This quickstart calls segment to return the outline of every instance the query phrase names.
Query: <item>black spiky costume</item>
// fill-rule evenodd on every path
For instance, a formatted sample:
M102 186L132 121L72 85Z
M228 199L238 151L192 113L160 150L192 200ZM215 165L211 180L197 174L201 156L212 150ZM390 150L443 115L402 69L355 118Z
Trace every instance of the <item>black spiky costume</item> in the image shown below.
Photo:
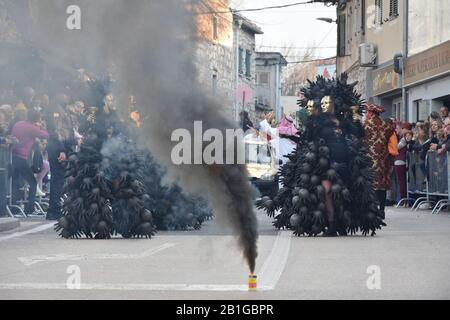
M212 211L204 199L185 194L181 188L177 185L164 185L162 180L164 175L164 170L158 165L154 161L151 155L147 153L143 171L145 172L143 181L151 197L147 198L146 206L154 213L154 221L155 225L158 230L190 230L194 229L198 230L206 220L212 219L213 215Z
M265 210L270 216L275 218L274 225L278 228L291 228L295 235L317 236L323 233L330 235L336 232L340 235L355 234L360 231L365 235L372 235L384 225L372 184L373 179L372 162L368 155L368 150L363 141L364 131L359 119L363 112L362 101L354 88L356 84L347 84L347 75L343 74L340 78L329 80L319 76L315 82L310 81L307 87L303 90L304 98L299 101L299 106L305 109L309 108L310 115L306 123L306 128L294 152L289 157L290 161L279 170L283 186L272 200L266 196L257 202L257 206ZM324 181L331 182L330 191L333 199L334 219L330 224L328 220L325 189L323 185ZM330 97L334 105L333 114L322 111L321 105L323 97Z
M112 127L118 128L117 123L118 117L113 113L105 113L103 107L103 99L106 94L105 85L97 81L90 81L89 86L89 93L86 98L87 106L96 106L89 109L83 122L83 129L84 141L78 153L73 153L68 156L66 168L66 180L64 191L63 217L57 222L55 229L63 238L77 238L83 235L89 238L106 239L117 233L127 238L132 237L151 237L154 233L154 226L152 220L152 213L143 205L148 199L139 169L141 165L137 150L126 136L118 135L108 141L108 130Z
M81 121L81 130L85 138L79 152L70 154L67 161L64 193L63 216L54 227L63 238L77 238L84 235L89 238L106 239L117 233L125 238L138 237L151 237L157 230L177 230L200 229L204 221L212 218L212 211L203 199L192 197L183 193L181 188L175 185L169 186L163 185L162 179L164 172L156 163L149 152L137 146L138 132L121 121L113 109L107 115L101 107L89 108ZM102 106L104 97L107 93L103 84L93 80L89 85L89 93L85 98L88 106Z

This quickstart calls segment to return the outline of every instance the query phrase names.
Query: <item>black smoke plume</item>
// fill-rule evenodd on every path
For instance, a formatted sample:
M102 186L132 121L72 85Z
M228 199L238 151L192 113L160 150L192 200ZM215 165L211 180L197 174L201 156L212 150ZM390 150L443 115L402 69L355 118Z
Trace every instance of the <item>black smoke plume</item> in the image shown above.
M167 167L169 177L189 193L205 196L213 208L217 220L230 224L238 234L240 243L251 270L255 268L257 232L257 223L252 204L252 192L247 180L245 167L241 165L189 165L175 166L171 160L171 151L174 145L171 141L171 135L174 130L184 128L193 133L194 121L202 121L204 131L213 128L223 131L237 127L235 123L221 112L228 106L221 101L206 94L197 80L196 63L208 63L204 61L197 61L197 23L195 11L199 1L177 0L117 0L75 1L81 7L82 19L81 30L69 31L64 28L64 11L74 1L32 0L33 16L41 21L40 26L35 26L34 31L43 51L52 51L55 60L83 66L95 72L101 72L106 68L113 72L116 80L114 92L116 96L134 95L141 106L144 135L141 143L147 147L158 162ZM60 24L61 31L52 25L55 21Z

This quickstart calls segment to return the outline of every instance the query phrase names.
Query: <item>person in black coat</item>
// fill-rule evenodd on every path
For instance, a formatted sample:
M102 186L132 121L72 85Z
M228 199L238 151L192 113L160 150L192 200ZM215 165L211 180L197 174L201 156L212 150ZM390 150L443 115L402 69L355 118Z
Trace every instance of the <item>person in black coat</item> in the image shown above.
M71 120L65 109L66 105L69 101L69 97L63 95L59 95L55 103L49 107L45 114L45 118L47 125L47 129L50 135L47 146L48 158L50 169L51 178L50 183L50 195L49 208L47 214L47 220L58 220L62 215L61 208L62 210L61 199L63 195L63 190L65 178L65 162L67 157L67 153L76 145L73 128L71 124Z

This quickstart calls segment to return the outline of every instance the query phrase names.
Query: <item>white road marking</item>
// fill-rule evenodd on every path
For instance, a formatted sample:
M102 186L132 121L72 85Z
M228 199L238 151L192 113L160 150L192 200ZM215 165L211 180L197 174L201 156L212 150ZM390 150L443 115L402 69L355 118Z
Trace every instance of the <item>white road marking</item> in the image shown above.
M265 291L274 290L286 265L289 253L292 234L290 231L280 231L276 238L269 256L267 257L258 274L258 282L257 291ZM138 291L220 291L224 292L239 291L248 291L248 286L244 285L224 284L220 285L214 284L134 284L130 283L124 284L92 284L84 283L79 290L115 290ZM18 290L22 289L29 290L74 290L67 288L67 284L63 283L0 283L0 290ZM53 255L51 256L45 256L23 257L18 259L24 263L30 265L44 261L55 261L77 259L75 260L87 259L89 256L61 255ZM174 245L172 244L166 244L137 255L100 255L90 256L98 259L127 259L131 256L138 259L144 255L153 254Z
M187 284L131 284L81 284L79 289L69 289L72 290L115 290L138 291L248 291L248 287L245 285L215 285L195 284L191 285ZM66 283L57 283L14 283L12 284L0 284L0 290L18 290L22 289L33 290L69 290ZM258 291L266 291L271 290L274 288L266 287L258 287Z
M5 236L0 237L0 241L2 241L18 237L29 234L40 232L51 228L54 227L55 223L50 223L48 224L44 224L32 229L20 232L13 233Z
M258 287L268 287L274 289L276 286L286 265L288 259L292 235L292 231L279 231L278 235L272 248L272 250L259 272L258 279Z
M64 254L42 255L33 256L25 257L18 257L18 260L22 262L24 265L29 266L42 262L72 261L87 260L118 260L139 259L151 256L164 250L172 247L177 244L171 243L166 243L162 245L155 248L152 248L141 253L135 254L105 254L83 255L70 255Z

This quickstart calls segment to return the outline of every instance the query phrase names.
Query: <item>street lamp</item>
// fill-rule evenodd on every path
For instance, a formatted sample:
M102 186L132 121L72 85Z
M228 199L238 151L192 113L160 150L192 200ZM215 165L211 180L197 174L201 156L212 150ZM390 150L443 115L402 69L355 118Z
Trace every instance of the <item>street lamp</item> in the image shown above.
M333 20L332 18L328 18L320 17L321 18L316 18L316 20L318 20L323 21L329 23L337 23L337 20Z

